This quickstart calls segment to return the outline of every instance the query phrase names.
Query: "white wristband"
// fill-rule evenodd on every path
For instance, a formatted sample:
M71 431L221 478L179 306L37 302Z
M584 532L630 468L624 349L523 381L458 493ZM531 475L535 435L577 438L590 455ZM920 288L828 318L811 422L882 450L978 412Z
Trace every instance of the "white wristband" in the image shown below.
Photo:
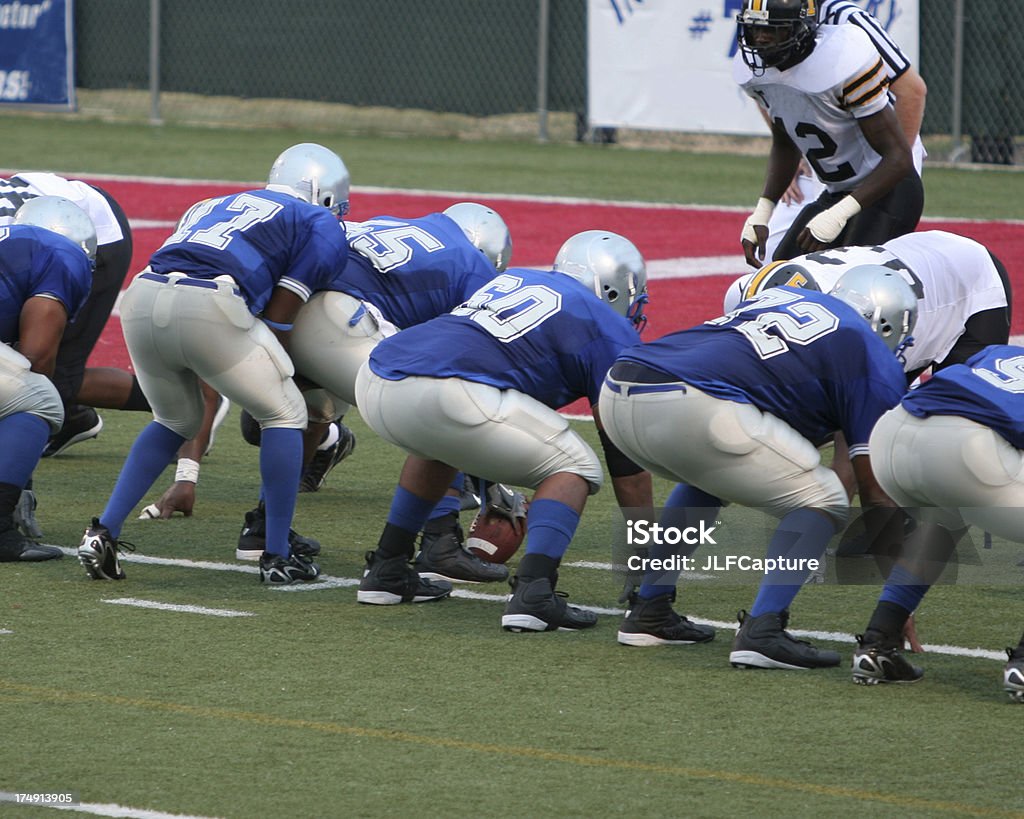
M189 482L196 484L198 480L200 465L197 461L187 458L180 458L177 462L177 466L175 476L175 482Z
M816 216L808 222L807 227L813 237L820 242L827 243L831 242L837 238L851 218L861 211L861 206L852 195L847 195L834 205Z
M767 226L775 209L775 203L766 198L760 197L753 212L747 219L744 224L741 236L741 239L756 245L758 241L754 227L756 225L762 225Z

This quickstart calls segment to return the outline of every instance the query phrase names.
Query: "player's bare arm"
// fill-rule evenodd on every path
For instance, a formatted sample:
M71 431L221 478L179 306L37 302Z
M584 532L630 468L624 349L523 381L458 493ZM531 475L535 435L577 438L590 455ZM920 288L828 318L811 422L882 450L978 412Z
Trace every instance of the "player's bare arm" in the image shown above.
M878 112L858 120L858 126L871 147L881 158L878 164L864 179L840 204L852 199L856 210L846 216L838 227L839 231L821 230L831 226L818 224L822 220L829 217L831 209L820 214L810 221L798 238L799 246L809 253L827 248L834 235L841 231L846 221L862 209L873 204L890 192L904 178L914 170L911 150L891 105Z
M764 187L761 198L754 212L747 220L742 233L741 242L747 264L758 269L765 261L765 246L769 234L768 223L775 205L784 195L798 170L802 159L802 154L780 123L772 123L772 141Z
M66 324L67 314L64 304L56 299L40 296L36 296L27 300L20 311L18 351L31 362L32 371L48 376L53 375L58 347Z

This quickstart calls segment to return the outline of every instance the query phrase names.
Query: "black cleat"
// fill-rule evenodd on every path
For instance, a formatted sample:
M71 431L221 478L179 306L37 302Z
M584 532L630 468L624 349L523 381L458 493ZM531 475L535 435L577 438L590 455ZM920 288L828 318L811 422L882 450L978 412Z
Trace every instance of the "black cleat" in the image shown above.
M262 583L270 585L288 585L298 582L316 581L320 574L320 569L318 565L307 558L294 554L286 556L264 552L259 559L259 576Z
M878 632L869 631L866 635L856 635L858 645L853 655L852 666L853 683L864 685L876 685L880 683L899 683L904 684L917 682L922 678L924 673L922 669L910 663L904 656L900 648L902 640L887 640Z
M630 607L618 631L617 640L620 644L632 646L683 645L708 642L714 639L715 631L712 627L697 624L675 612L671 606L676 596L670 593L643 600L634 593L629 596Z
M236 549L236 560L259 560L265 549L266 541L266 510L262 500L256 508L246 513ZM293 529L289 529L289 543L292 553L308 560L320 555L321 545L317 540L300 535Z
M1013 700L1024 703L1024 647L1019 646L1015 649L1007 648L1008 661L1004 669L1004 688Z
M25 489L21 493L17 504L13 512L13 523L29 538L35 540L41 540L44 536L35 515L35 511L38 505L37 499L33 490Z
M840 664L841 658L838 652L816 648L810 642L792 637L785 629L788 622L788 612L770 612L757 617L753 617L743 610L738 615L740 626L733 643L729 658L732 665L738 668L807 669L834 667Z
M299 492L317 492L324 484L329 473L343 460L353 453L356 443L355 434L344 424L339 421L334 422L338 429L339 437L333 445L324 450L317 450L301 478Z
M451 584L443 581L434 581L421 577L404 557L381 559L375 551L368 551L365 556L366 567L357 592L357 602L376 605L393 605L410 602L414 603L429 602L446 598L451 594L452 588Z
M414 567L421 576L433 580L444 580L452 582L483 583L507 580L509 572L506 565L487 562L465 550L463 532L456 515L452 513L426 523L421 539L420 550L414 561Z
M43 458L59 455L75 444L97 437L103 428L103 421L94 408L76 405L69 407L63 426L60 431L51 436L41 455Z
M565 593L554 590L551 580L546 577L524 580L516 576L511 580L512 592L509 596L501 621L502 628L514 632L538 632L560 630L578 630L593 627L597 621L597 614L567 604Z
M114 540L106 526L101 525L97 518L93 518L90 526L86 529L78 550L78 560L91 579L98 580L120 580L125 578L125 574L120 565L118 554L120 550L135 551L134 545L125 541Z
M39 562L54 559L60 559L64 553L57 547L41 544L24 536L15 526L0 533L0 562Z

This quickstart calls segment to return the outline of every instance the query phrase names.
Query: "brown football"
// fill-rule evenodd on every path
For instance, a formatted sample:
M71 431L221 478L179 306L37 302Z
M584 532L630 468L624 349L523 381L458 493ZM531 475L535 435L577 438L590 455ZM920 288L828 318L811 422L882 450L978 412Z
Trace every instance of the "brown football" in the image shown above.
M494 563L506 563L520 547L525 537L525 523L517 527L506 517L493 512L485 511L478 514L471 525L465 545L468 551L484 560Z

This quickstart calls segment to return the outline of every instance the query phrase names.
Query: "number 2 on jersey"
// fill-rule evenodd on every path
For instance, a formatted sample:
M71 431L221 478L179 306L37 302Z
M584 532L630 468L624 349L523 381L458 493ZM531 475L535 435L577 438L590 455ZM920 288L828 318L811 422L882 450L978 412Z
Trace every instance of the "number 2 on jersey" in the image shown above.
M840 320L823 305L803 300L799 294L772 289L756 297L744 308L708 322L708 324L727 324L743 313L750 311L752 304L759 308L779 308L766 310L732 327L747 338L761 359L766 359L788 352L791 344L804 346L836 330Z

